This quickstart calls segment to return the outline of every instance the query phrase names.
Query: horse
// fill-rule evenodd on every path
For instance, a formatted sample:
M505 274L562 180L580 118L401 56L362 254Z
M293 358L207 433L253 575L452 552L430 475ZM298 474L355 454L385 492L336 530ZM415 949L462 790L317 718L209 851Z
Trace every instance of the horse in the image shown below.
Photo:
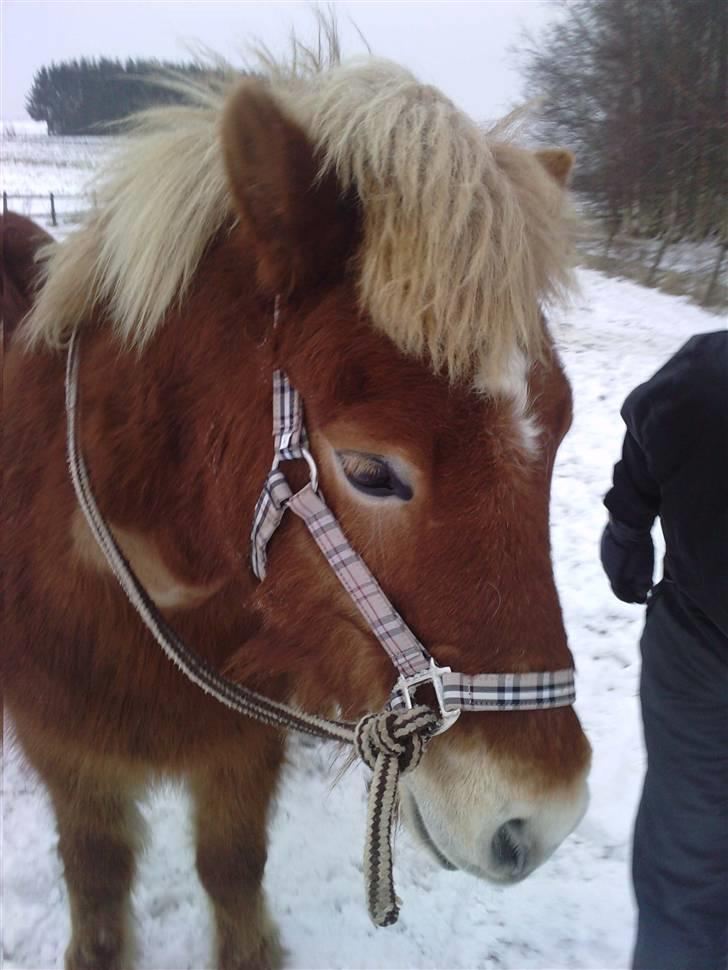
M189 87L189 103L152 111L114 163L85 224L50 252L42 288L6 359L4 534L6 538L4 696L19 745L50 793L72 917L67 970L112 970L129 964L130 894L142 833L137 798L159 776L185 779L193 797L197 872L214 908L217 965L225 970L276 967L283 957L263 889L268 817L284 758L286 731L234 713L183 676L159 648L121 589L79 506L67 470L64 374L68 341L80 339L79 434L96 501L122 554L160 614L206 663L233 682L306 712L355 719L386 706L397 672L296 516L285 516L268 549L267 576L260 582L249 565L252 514L271 464L272 374L283 371L303 402L310 454L333 514L398 611L440 664L461 672L517 675L572 667L549 552L549 492L555 453L571 421L571 393L542 309L569 286L568 150L520 148L504 129L482 130L441 93L393 63L372 58L357 62L269 67L254 77L209 80ZM419 764L402 778L401 810L405 823L433 860L506 885L524 878L548 857L580 820L586 807L590 749L572 705L550 709L465 711L447 731L430 736ZM308 479L305 463L292 460L287 473L296 488Z
M28 218L12 211L0 215L0 235L2 239L2 287L0 292L3 326L3 345L9 341L18 324L31 308L40 275L40 268L35 259L39 249L52 241L52 237L41 227Z

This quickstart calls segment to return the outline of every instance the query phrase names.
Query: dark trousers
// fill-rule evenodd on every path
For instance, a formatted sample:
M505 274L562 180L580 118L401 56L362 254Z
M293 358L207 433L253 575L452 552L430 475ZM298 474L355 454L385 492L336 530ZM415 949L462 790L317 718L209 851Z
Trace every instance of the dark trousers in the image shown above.
M694 609L672 583L664 582L658 587L649 610L642 641L641 700L647 758L647 771L634 832L633 881L639 913L633 964L635 970L724 970L728 965L728 640L708 619Z

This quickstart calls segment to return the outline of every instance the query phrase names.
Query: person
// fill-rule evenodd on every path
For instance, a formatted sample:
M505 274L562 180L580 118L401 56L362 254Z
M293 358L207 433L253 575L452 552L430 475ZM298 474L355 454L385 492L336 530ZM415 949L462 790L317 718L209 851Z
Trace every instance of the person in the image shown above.
M642 663L640 694L648 766L634 830L632 877L639 915L633 959L634 970L724 970L728 965L728 330L692 337L653 377L630 393L621 411L626 427L621 460L614 467L613 486L603 500L610 516L601 541L601 560L615 596L628 603L647 603L647 616L641 641ZM652 588L654 556L650 527L659 515L666 547L662 581Z

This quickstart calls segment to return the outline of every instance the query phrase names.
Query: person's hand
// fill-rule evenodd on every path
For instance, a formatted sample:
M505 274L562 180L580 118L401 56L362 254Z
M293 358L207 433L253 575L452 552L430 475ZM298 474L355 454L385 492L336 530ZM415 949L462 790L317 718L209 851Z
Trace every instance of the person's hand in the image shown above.
M611 518L601 537L600 554L601 562L609 580L613 592L621 601L631 603L645 603L649 591L652 586L654 563L654 550L650 531L638 530Z

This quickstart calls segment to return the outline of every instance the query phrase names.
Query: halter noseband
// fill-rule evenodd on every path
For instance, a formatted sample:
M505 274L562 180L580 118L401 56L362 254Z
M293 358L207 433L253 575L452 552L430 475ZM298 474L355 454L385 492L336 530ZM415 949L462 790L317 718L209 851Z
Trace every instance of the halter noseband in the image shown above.
M400 674L384 712L366 715L357 723L336 721L297 710L224 678L206 661L183 643L171 628L128 563L97 504L78 439L79 336L74 331L69 342L65 382L68 463L71 480L81 510L109 566L131 604L161 649L189 680L229 709L272 726L353 745L373 774L369 792L364 860L364 872L368 911L376 926L392 925L398 919L399 907L392 878L392 835L400 773L417 768L429 738L452 725L462 710L529 710L570 705L574 699L573 670L533 673L463 675L438 665L395 610L360 557L353 551L319 491L316 463L308 450L301 399L280 370L274 374L274 461L255 510L251 547L252 568L259 579L265 578L267 545L288 508L301 518ZM308 462L311 478L307 485L294 495L278 466L282 461L301 457ZM412 693L425 682L433 686L438 710L413 702Z

